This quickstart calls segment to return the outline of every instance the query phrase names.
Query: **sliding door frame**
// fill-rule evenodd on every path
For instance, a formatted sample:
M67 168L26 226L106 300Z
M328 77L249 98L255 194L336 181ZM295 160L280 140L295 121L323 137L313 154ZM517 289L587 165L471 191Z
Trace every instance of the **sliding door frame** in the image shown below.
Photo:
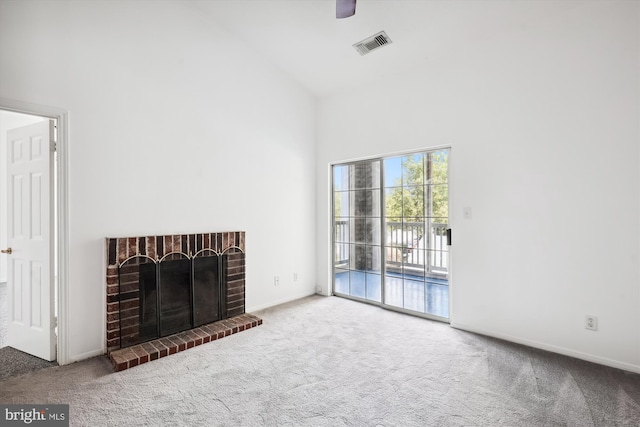
M451 205L451 161L452 145L443 145L426 148L408 150L369 157L365 157L333 162L329 163L330 182L330 225L329 229L330 253L330 294L357 301L377 306L393 311L451 324L452 312L452 247L448 246L447 263L448 268L447 276L449 291L449 317L447 318L387 304L385 300L385 279L387 271L386 252L387 237L386 228L386 206L384 194L385 171L384 160L390 158L435 152L441 150L448 150L447 168L448 216L448 228L452 228ZM336 222L335 211L334 166L346 166L368 161L369 162L376 161L380 162L380 226L381 234L380 238L381 254L381 301L379 302L342 293L335 291L335 278L336 270L335 265L336 247L335 242ZM425 254L425 262L427 262L426 253Z

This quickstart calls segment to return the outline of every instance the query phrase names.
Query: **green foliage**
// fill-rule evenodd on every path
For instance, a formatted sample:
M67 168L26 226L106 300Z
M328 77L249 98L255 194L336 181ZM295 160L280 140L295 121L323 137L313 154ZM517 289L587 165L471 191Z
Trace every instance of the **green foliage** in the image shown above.
M433 202L432 216L437 217L448 218L448 151L440 151L431 154L431 171L432 181L435 185L432 186L432 204Z
M402 218L407 222L419 222L426 216L448 218L448 192L447 185L448 151L439 151L423 156L410 156L403 158L402 167L402 178L395 182L396 187L386 190L385 206L387 218Z

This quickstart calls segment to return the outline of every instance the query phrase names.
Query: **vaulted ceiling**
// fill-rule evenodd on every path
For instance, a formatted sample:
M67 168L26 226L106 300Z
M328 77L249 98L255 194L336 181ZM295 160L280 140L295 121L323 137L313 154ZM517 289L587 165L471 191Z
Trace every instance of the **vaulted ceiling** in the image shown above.
M490 41L495 38L504 37L524 29L549 15L560 14L584 2L572 0L358 0L356 15L345 19L335 19L335 0L195 0L191 5L201 13L253 47L257 54L266 58L317 96L327 95L347 88L371 83L417 67L428 67L430 63L454 50L472 49L476 43ZM352 45L382 30L386 31L393 43L361 57Z

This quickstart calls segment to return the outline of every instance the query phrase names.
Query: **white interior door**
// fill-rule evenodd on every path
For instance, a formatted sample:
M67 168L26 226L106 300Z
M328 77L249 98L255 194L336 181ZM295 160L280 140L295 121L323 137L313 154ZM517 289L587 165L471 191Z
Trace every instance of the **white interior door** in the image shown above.
M54 285L52 264L53 220L51 212L52 200L52 171L53 159L51 145L53 134L53 120L45 121L11 130L7 134L7 174L8 247L4 256L8 256L7 268L9 320L7 341L9 346L49 361L56 359L56 349L54 299Z

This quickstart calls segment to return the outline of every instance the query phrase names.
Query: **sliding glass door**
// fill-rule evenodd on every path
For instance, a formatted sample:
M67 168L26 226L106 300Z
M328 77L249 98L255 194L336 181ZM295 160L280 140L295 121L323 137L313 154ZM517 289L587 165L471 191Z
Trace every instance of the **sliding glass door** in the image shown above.
M408 155L337 165L333 166L334 291L336 295L366 300L404 311L416 312L431 317L449 319L448 250L446 239L448 224L448 171L449 149L414 153Z

